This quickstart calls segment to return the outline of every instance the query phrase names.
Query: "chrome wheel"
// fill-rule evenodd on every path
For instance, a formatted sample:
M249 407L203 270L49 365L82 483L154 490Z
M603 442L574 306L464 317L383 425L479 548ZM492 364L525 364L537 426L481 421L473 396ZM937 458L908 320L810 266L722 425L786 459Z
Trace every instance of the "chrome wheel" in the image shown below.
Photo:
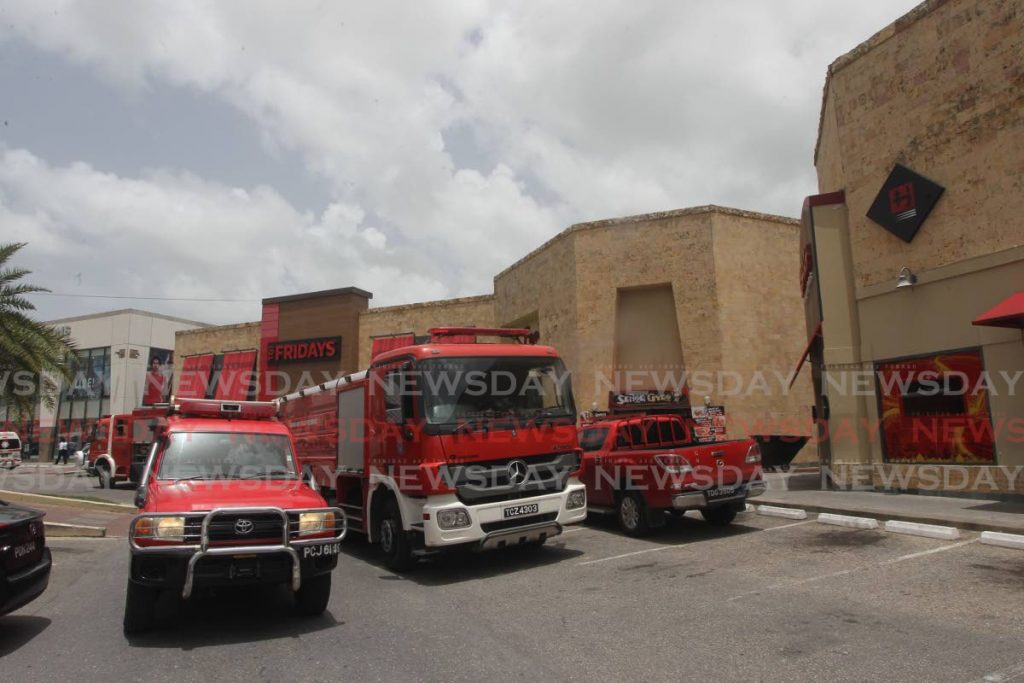
M396 530L394 519L387 518L382 521L380 529L380 545L385 554L390 554L394 548Z
M635 530L638 526L641 512L635 499L631 496L624 496L620 502L619 511L620 520L624 528L628 530Z

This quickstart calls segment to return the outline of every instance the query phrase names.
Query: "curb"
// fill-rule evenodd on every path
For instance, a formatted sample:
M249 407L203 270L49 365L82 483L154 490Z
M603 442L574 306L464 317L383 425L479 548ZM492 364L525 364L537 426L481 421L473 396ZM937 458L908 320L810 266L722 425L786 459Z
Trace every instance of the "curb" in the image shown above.
M953 520L933 515L920 515L867 511L849 507L829 506L821 506L774 501L769 504L775 507L805 510L809 513L820 513L866 515L895 521L912 522L921 524L934 525L941 524L953 526L961 530L966 530L982 532L989 531L1021 535L1023 532L1020 527L1003 525L992 522L977 522Z
M804 509L792 508L776 507L765 505L760 505L757 509L758 514L764 516L777 517L789 519L803 520L807 518L807 514Z
M858 529L876 529L879 527L878 520L873 518L833 514L831 513L820 513L816 521L820 523Z
M948 526L941 526L894 520L885 522L884 528L887 532L913 535L943 540L957 540L960 536L958 528Z
M106 535L106 528L100 527L51 522L44 522L44 527L47 538L66 538L70 537L87 538L104 538Z
M1015 549L1024 550L1024 535L1001 533L986 531L981 534L980 542L983 544Z
M12 491L0 489L0 498L12 502L41 505L54 505L80 507L123 513L135 513L138 509L133 505L101 502L72 498Z

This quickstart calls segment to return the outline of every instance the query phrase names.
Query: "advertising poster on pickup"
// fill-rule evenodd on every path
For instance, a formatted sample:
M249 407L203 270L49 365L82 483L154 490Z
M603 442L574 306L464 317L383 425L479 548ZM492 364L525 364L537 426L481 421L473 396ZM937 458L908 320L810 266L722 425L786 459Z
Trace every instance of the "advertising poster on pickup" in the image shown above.
M690 409L694 426L694 441L698 443L710 443L725 440L726 436L725 406L697 406Z

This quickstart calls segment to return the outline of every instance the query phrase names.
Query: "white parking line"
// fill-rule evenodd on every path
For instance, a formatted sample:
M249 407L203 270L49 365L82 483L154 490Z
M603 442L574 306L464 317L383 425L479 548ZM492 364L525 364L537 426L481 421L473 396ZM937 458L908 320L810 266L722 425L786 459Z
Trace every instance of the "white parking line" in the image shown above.
M817 576L777 583L761 589L740 594L729 598L729 602L743 599L782 588L789 588L859 572L887 566L908 560L954 549L977 542L977 538L905 555L892 559Z
M661 546L622 554L583 562L578 564L578 566L584 566L638 555L665 550L674 549L683 546L671 545L666 546Z
M1024 678L1024 662L1012 667L988 674L979 679L974 683L1004 683Z
M779 529L784 529L813 523L817 520L810 519L802 521L791 523L773 527L768 527L761 530L762 531L771 531Z

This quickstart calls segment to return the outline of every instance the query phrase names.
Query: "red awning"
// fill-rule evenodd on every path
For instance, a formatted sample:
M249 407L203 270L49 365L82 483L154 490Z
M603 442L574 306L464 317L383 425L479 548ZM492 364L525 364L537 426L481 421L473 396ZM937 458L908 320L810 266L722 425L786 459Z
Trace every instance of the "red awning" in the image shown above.
M415 335L412 333L376 337L372 338L371 356L371 360L375 358L382 353L407 346L413 345L415 341Z
M1024 290L1008 297L995 306L973 320L971 324L979 326L989 326L1024 329Z
M230 352L224 354L222 364L215 391L214 398L220 400L243 401L248 398L250 386L254 382L255 374L254 369L257 353L254 349L248 351Z
M815 340L821 335L822 329L822 324L819 322L810 338L804 351L800 358L789 384L789 388L792 387L804 363L808 357Z
M176 398L205 398L207 391L214 358L214 354L205 354L184 358Z

